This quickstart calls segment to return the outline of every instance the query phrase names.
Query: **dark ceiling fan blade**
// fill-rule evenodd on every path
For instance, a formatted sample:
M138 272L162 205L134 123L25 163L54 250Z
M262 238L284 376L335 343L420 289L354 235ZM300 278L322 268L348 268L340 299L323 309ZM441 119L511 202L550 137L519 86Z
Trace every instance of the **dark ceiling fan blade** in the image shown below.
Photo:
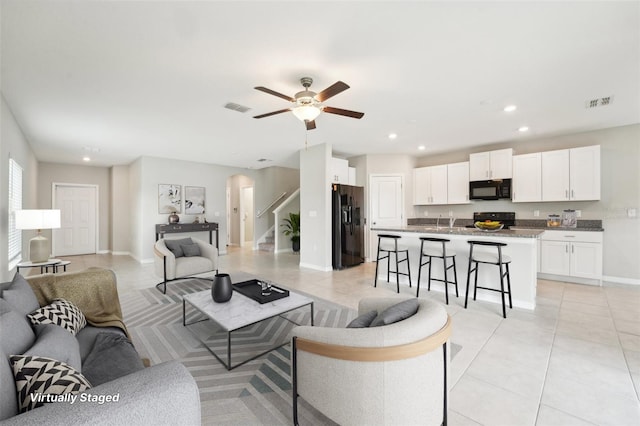
M252 118L258 119L274 115L290 111L292 109L288 108L286 109L284 109L267 113L256 116L255 116Z
M338 108L336 108L325 106L323 109L324 112L340 115L346 116L359 119L363 117L364 113L347 110Z
M320 102L323 102L328 99L342 92L351 87L342 81L338 81L331 86L322 91L316 95L316 99Z
M291 97L261 86L257 86L259 87L254 87L254 89L273 95L284 99L291 102L295 102L295 99Z
M311 130L316 129L316 125L314 120L310 121L309 120L305 120L306 128L307 130Z

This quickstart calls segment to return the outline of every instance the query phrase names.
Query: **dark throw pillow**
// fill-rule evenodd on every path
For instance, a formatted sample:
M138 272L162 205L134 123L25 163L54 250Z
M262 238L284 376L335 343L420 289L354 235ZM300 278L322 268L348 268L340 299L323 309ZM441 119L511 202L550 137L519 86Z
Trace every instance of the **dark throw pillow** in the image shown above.
M93 348L85 360L82 366L83 375L95 386L105 383L145 368L140 357L130 341L124 336L116 333L106 332L102 332L97 335Z
M377 310L373 310L359 316L350 322L347 326L347 328L365 328L369 327L378 314Z
M387 325L406 319L413 315L418 311L419 303L417 299L409 299L391 306L379 314L370 325L372 327Z
M57 395L76 394L91 388L91 385L84 376L72 367L65 363L50 358L26 355L11 355L10 360L14 375L18 402L19 412L23 413L41 406L50 399L43 395ZM33 394L36 399L32 399Z
M36 310L27 316L34 325L41 324L52 324L60 326L67 330L75 336L87 323L85 317L79 308L72 303L64 299L55 299L52 303Z
M183 257L184 255L181 245L193 244L192 238L183 238L181 239L165 239L165 244L168 249L173 253L176 258Z
M192 244L185 244L181 245L181 247L183 251L185 257L188 257L201 256L201 252L199 247L198 244L194 243Z

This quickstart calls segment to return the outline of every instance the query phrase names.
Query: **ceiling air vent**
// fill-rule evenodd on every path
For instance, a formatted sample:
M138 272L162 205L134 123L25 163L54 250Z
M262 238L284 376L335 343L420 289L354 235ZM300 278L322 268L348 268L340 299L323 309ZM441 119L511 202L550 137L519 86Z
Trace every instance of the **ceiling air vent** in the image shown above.
M589 109L604 106L610 105L613 101L613 96L607 96L609 97L598 98L585 101L585 108Z
M268 162L272 161L272 160L264 158L261 158L256 161L258 162Z
M235 103L231 102L228 102L224 107L228 109L244 113L250 110L251 108Z

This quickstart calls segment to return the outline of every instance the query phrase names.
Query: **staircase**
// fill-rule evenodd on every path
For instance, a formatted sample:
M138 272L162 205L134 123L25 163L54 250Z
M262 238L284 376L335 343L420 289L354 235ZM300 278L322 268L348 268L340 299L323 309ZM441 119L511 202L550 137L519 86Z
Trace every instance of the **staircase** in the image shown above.
M271 235L265 237L265 241L258 244L258 250L268 252L272 252L272 254L275 250L275 236L273 230L271 234Z

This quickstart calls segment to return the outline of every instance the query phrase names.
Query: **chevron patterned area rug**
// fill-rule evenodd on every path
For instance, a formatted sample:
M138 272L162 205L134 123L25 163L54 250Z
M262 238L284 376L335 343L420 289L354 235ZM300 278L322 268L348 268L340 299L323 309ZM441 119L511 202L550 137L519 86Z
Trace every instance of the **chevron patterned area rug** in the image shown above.
M236 368L229 372L194 335L194 332L219 354L226 351L226 334L215 333L215 326L209 321L197 323L188 330L183 326L182 295L211 289L211 281L194 279L171 283L168 287L166 296L154 288L127 293L122 302L124 318L135 346L142 357L150 358L152 365L176 359L187 367L196 380L200 391L203 424L228 425L292 425L290 363L290 344L283 346ZM273 320L260 323L233 334L232 343L233 365L286 340L287 335L292 326L287 320ZM356 311L309 295L314 299L315 326L344 327L356 316ZM300 424L329 425L334 423L312 407L300 400L299 412ZM310 313L308 308L303 308L288 314L289 320L302 324L310 324ZM187 308L187 323L197 321L203 318L196 310ZM452 343L452 351L454 355L460 347Z

